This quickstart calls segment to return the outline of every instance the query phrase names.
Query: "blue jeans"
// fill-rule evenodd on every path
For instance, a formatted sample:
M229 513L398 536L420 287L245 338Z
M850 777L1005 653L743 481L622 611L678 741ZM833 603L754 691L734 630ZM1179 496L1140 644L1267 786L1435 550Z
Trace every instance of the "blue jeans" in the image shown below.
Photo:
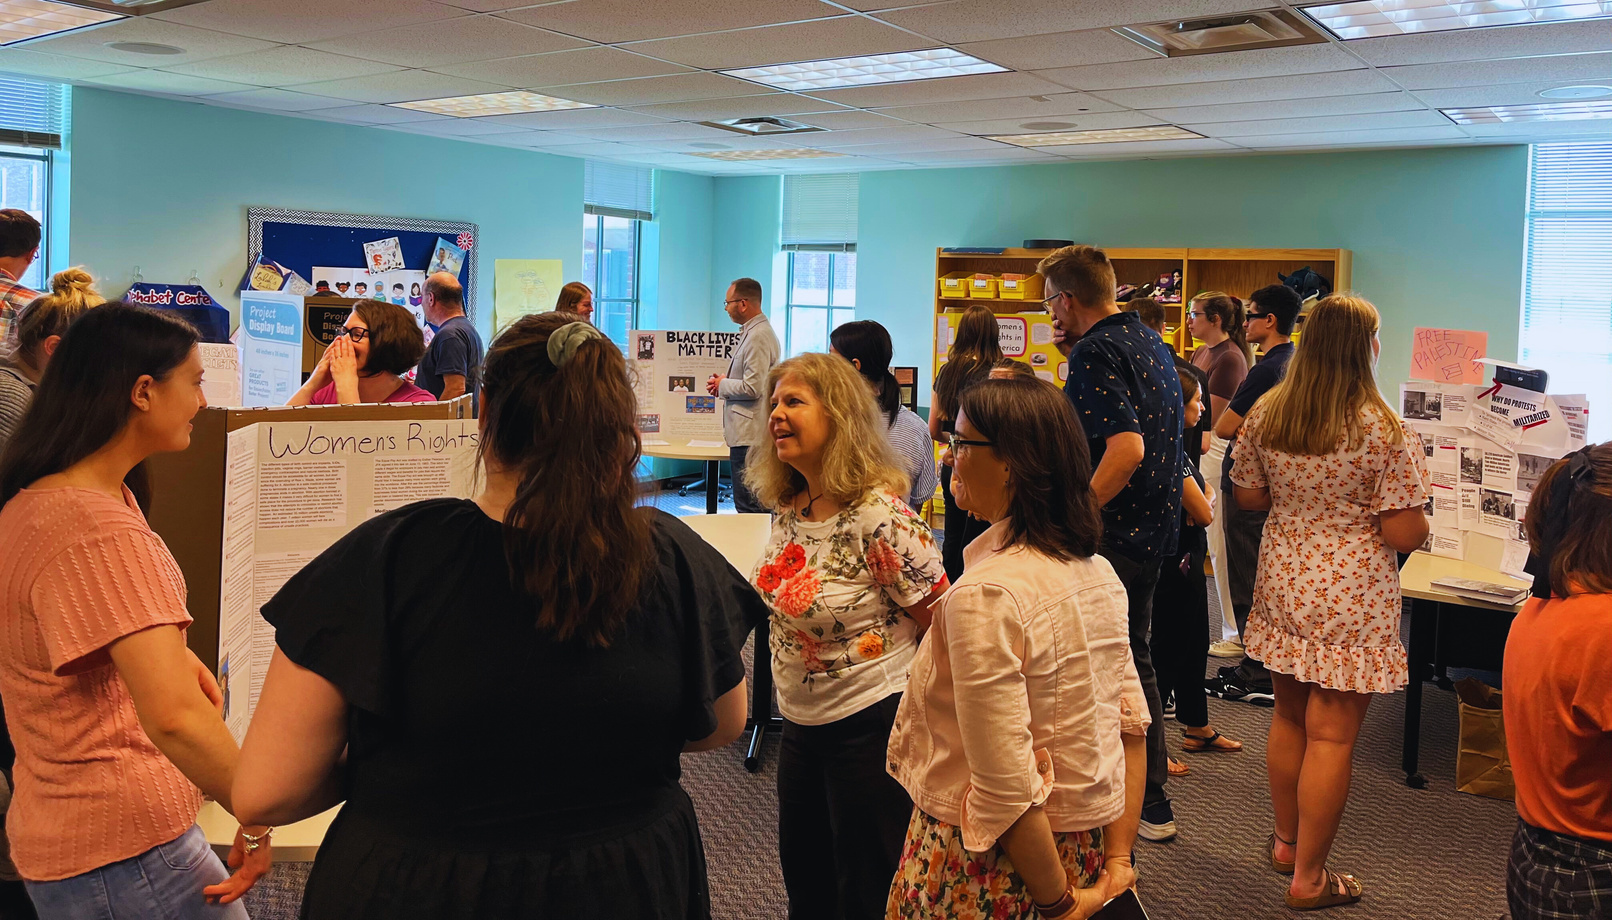
M208 904L201 889L222 881L230 875L206 841L201 828L194 826L171 842L161 844L141 854L67 879L45 882L24 882L41 920L250 920L241 900L228 905Z

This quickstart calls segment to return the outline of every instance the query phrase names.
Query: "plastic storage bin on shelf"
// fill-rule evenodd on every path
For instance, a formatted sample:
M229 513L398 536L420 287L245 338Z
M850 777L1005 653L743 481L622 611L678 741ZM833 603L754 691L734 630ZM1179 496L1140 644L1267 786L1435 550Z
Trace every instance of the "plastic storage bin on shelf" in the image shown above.
M960 271L945 274L939 278L940 297L951 299L997 299L997 277L988 275L978 278L974 272Z
M1011 279L1004 277L998 277L997 282L998 291L997 295L999 299L1008 300L1040 300L1043 296L1044 280L1042 275L1038 273L1033 273L1019 279Z

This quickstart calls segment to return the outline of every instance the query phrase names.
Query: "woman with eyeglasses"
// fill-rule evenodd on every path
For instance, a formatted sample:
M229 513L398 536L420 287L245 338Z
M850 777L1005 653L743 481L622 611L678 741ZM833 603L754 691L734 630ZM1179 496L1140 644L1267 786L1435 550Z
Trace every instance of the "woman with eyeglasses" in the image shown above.
M778 766L779 852L791 917L803 920L868 920L882 916L890 882L897 867L912 800L886 770L886 748L921 630L928 626L930 606L948 584L930 529L902 500L909 486L893 455L869 387L848 362L832 355L807 353L774 366L768 377L770 446L753 446L744 472L752 492L774 515L770 538L751 580L770 608L772 669L784 722Z
M1038 379L990 379L963 392L944 461L952 467L956 500L991 524L968 548L965 574L935 606L933 625L919 648L889 746L890 770L914 800L901 866L888 895L887 918L1084 918L1135 881L1131 858L1145 787L1148 710L1130 648L1127 592L1109 563L1097 553L1102 527L1090 482L1091 466L1085 438L1069 403L1054 385Z
M933 497L938 481L934 453L934 442L923 419L900 403L900 386L889 368L893 353L893 344L888 331L880 323L865 320L843 323L832 331L830 352L850 361L872 388L886 424L885 433L911 483L910 490L904 497L911 509L918 511Z
M946 435L952 432L960 393L970 386L988 377L993 367L1003 360L996 316L989 307L978 303L970 305L955 321L958 331L948 351L948 358L936 373L932 394L929 427L931 435L937 442L944 442ZM945 513L943 555L945 568L949 578L956 580L964 570L963 549L988 526L971 516L957 506L950 489L951 467L942 467L940 474Z
M328 346L310 377L288 402L287 406L435 401L434 395L404 379L402 375L417 365L426 352L423 333L412 314L404 307L381 300L365 300L356 305L332 343Z
M1192 353L1190 361L1207 375L1209 385L1206 401L1209 409L1211 425L1218 420L1245 377L1252 362L1252 353L1247 341L1245 308L1239 299L1219 292L1208 292L1197 295L1189 305L1188 324L1192 337L1201 344Z

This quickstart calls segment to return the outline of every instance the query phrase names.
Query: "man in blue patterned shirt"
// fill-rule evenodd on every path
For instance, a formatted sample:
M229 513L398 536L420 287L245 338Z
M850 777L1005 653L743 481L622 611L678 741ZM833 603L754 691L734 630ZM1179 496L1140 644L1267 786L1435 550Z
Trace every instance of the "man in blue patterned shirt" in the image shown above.
M21 285L20 280L37 256L42 236L40 223L31 215L19 209L0 209L0 357L9 356L15 349L17 338L17 319L22 308L40 296L39 292Z
M1167 840L1178 833L1171 804L1164 790L1169 768L1163 732L1164 715L1148 644L1152 599L1163 560L1178 549L1183 464L1183 403L1172 350L1133 312L1121 311L1115 302L1116 285L1113 268L1103 250L1088 246L1069 246L1055 251L1039 264L1048 295L1043 304L1054 316L1056 346L1070 358L1065 391L1086 434L1094 466L1092 487L1101 508L1104 531L1101 553L1115 569L1128 593L1130 644L1149 708L1147 787L1139 833L1148 840Z

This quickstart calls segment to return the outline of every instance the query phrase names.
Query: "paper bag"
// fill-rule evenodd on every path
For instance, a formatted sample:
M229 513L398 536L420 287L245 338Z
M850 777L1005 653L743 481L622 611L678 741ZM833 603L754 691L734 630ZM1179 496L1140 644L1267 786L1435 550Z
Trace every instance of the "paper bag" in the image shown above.
M1513 800L1515 795L1515 786L1507 750L1502 713L1502 695L1500 691L1472 678L1465 678L1454 683L1459 702L1459 744L1456 765L1456 784L1458 791L1495 798Z

